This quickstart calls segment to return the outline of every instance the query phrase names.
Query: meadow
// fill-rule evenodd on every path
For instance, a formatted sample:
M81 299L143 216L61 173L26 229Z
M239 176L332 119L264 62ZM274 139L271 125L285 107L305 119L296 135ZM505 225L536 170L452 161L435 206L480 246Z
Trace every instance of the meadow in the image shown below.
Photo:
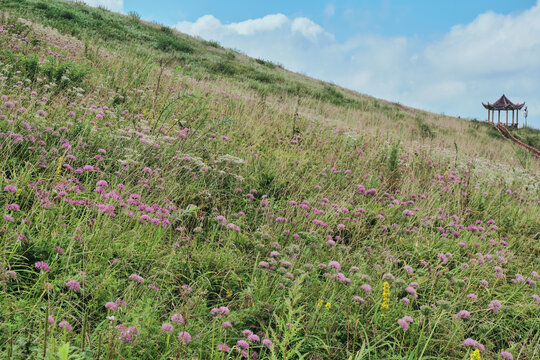
M186 36L162 25L144 22L137 14L122 15L61 0L3 0L0 7L0 358L10 359L500 359L540 359L540 163L525 150L514 147L487 124L414 109L360 94L292 72L263 59L253 59L215 43ZM515 136L532 145L539 143L540 132L526 128L514 131Z

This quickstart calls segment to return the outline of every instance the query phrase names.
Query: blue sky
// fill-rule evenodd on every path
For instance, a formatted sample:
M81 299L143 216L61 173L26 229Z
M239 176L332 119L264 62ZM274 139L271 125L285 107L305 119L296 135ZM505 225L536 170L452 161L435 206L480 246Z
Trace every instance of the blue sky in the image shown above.
M95 0L84 0L91 5L101 5L123 13L136 12L144 19L175 27L180 31L211 40L218 40L223 46L237 49L251 56L272 60L290 69L374 96L435 112L471 118L486 119L486 114L480 102L495 101L503 92L514 102L526 102L529 108L529 124L540 129L540 0L472 0L351 1L318 1L296 0L251 1Z

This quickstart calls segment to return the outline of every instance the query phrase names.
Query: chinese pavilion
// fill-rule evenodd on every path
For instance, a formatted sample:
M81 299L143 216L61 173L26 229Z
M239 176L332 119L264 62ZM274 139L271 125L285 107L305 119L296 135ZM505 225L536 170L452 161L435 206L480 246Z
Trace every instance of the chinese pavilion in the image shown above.
M501 120L500 115L501 111L506 111L506 126L518 127L518 116L519 112L526 103L518 104L514 104L503 94L497 101L492 104L488 102L487 104L481 103L488 111L488 122L494 123L495 111L499 112L498 113L498 124L501 124ZM509 119L508 112L511 111L512 115L511 123L509 126ZM516 118L514 122L514 117ZM515 111L515 117L514 115Z

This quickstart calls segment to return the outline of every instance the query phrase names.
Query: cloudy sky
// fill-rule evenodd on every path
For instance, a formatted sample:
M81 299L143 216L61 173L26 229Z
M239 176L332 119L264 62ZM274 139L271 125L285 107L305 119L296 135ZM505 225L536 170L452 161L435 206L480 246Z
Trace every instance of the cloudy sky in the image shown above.
M388 0L326 1L310 0L236 1L204 0L185 2L170 0L84 0L91 5L99 5L126 13L135 10L143 19L154 21L174 27L183 32L210 40L215 40L226 47L237 49L251 56L276 62L291 70L329 81L366 94L439 113L484 120L487 115L480 102L493 102L504 92L513 102L526 102L529 109L528 124L540 129L540 0L500 0L408 1Z

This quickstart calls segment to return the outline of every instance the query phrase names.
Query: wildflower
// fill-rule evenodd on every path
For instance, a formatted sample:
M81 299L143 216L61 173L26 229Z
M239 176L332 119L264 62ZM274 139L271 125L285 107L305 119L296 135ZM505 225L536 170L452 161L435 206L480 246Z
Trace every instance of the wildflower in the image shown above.
M461 320L462 319L470 319L471 315L470 312L469 312L465 310L462 310L458 312L459 313L455 315L456 318Z
M537 302L535 303L540 304L540 296L535 294L533 296L532 294L532 298Z
M13 223L15 222L14 218L8 215L4 215L3 218L5 220Z
M124 343L132 343L135 339L135 338L138 334L138 329L134 326L127 328L122 324L116 326L116 329L119 333L118 338Z
M499 312L502 306L500 302L496 300L492 300L488 306L488 310L489 309L493 311L493 313L495 313Z
M105 305L105 306L107 309L116 310L118 306L115 302L107 302Z
M247 350L249 348L249 344L244 340L239 340L237 343L237 347L240 349Z
M226 307L220 307L218 308L214 308L209 312L213 315L217 317L215 318L220 318L229 314L230 310Z
M80 285L78 281L74 280L68 280L70 281L66 282L66 286L67 286L72 290L76 292L79 292L80 290Z
M20 210L20 209L19 205L14 203L15 204L8 204L4 206L8 211L10 211L19 212Z
M64 329L65 332L70 332L72 330L72 326L66 321L63 321L58 324L59 327Z
M184 323L184 320L182 315L180 314L175 314L171 316L171 321L178 323Z
M324 303L323 300L319 300L319 301L317 305L318 308L322 307Z
M336 261L331 261L330 263L329 261L328 267L336 270L339 271L341 268L340 264Z
M270 267L268 266L270 266L268 262L264 261L260 261L258 265L259 267L268 268Z
M265 338L262 342L262 345L268 348L272 347L273 344L271 340Z
M403 319L400 319L397 321L398 323L401 327L403 331L407 331L408 327L408 323Z
M412 287L410 286L406 288L405 291L415 298L415 300L418 296L416 290Z
M232 328L233 326L231 322L223 322L222 327L225 328Z
M53 316L48 316L48 319L47 320L50 325L54 325L54 323L55 321Z
M327 302L325 306L327 310L330 310L331 306L331 303L329 302Z
M181 331L178 335L179 340L185 344L188 344L191 340L191 336L188 332L184 331L182 333Z
M161 328L163 332L167 333L168 334L172 333L173 329L173 325L169 323L164 323Z
M360 288L361 289L365 292L367 293L371 293L372 291L372 290L371 286L367 284L363 284Z
M481 360L480 351L477 349L472 353L471 354L470 360Z
M58 159L56 172L55 177L55 181L58 181L60 178L62 169L63 157L61 157Z
M230 347L226 344L219 344L218 347L218 351L229 353L230 351Z
M383 300L381 305L381 309L386 310L390 309L388 303L389 305L390 288L389 283L385 281L383 284Z
M157 285L153 284L149 284L148 287L150 289L157 291L159 291L159 289Z
M475 340L471 338L468 338L464 340L463 345L470 347L475 347L481 351L485 351L485 347L481 344L479 343Z
M260 340L259 336L255 335L256 334L252 334L247 337L248 342L249 341L254 342L260 342Z
M49 269L49 265L45 262L43 261L40 261L35 263L35 267L39 270L43 271L44 272L48 272L50 268Z
M408 265L406 265L405 264L404 269L408 274L413 274L414 271L412 267Z
M129 276L129 279L131 279L136 281L142 284L143 282L144 284L144 279L140 276L136 274L133 274Z
M468 293L467 298L468 298L474 301L478 300L477 299L477 295L473 293L469 294Z
M513 357L511 353L509 352L504 351L500 353L500 356L507 360L513 360Z

